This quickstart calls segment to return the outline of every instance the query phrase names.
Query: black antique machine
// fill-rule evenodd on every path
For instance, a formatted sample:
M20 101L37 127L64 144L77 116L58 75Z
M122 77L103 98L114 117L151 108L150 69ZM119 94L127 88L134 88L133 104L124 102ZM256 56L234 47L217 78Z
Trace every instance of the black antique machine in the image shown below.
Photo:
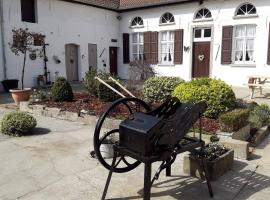
M108 169L109 173L103 194L102 199L105 199L113 172L118 173L124 173L133 170L141 163L145 163L144 174L144 200L150 200L151 188L155 180L159 178L160 173L166 169L166 176L171 176L171 166L174 162L178 154L188 151L195 151L199 152L203 151L205 144L201 137L201 131L198 137L188 137L187 134L198 119L201 125L200 118L208 106L203 102L195 104L186 104L182 103L176 98L171 98L152 111L147 103L137 98L129 97L117 100L102 114L97 123L94 136L94 145L96 157L104 167ZM128 112L116 128L111 130L104 126L106 120L110 119L118 106L125 107ZM104 141L111 136L117 136L113 146L113 160L105 159L102 155L100 148ZM210 196L214 196L212 190L205 164L204 159L199 159L202 172L204 172ZM153 178L151 177L152 163L158 161L162 163Z

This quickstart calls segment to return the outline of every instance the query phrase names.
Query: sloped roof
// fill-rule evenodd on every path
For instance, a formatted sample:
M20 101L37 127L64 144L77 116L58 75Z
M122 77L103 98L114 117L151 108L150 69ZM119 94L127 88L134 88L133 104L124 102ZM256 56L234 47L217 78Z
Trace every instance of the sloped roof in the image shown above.
M178 3L182 3L192 1L200 1L198 0L63 0L65 1L77 3L81 3L83 4L95 6L99 7L113 10L118 11L130 10L131 9L144 8L156 6L166 5Z

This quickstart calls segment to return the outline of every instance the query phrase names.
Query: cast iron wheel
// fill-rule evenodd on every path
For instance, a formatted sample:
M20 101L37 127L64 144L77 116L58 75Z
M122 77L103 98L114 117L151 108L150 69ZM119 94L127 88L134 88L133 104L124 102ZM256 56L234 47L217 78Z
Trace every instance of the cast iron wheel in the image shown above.
M128 111L125 116L123 116L125 120L130 114L131 114L135 112L149 112L150 108L148 104L147 104L143 101L137 98L129 97L125 98L123 98L115 101L112 104L100 117L97 123L94 134L94 148L96 157L99 161L106 169L110 170L111 168L111 159L107 162L105 158L102 156L100 148L101 144L110 136L118 137L119 140L119 130L118 128L112 129L108 131L104 131L105 127L104 129L104 124L105 120L110 118L110 116L112 116L115 109L119 108L119 106L124 107ZM116 166L114 172L119 173L124 173L132 170L137 167L140 163L139 161L135 161L131 162L130 161L129 157L125 157L120 155L118 157L118 161L116 161ZM115 140L115 144L119 143Z

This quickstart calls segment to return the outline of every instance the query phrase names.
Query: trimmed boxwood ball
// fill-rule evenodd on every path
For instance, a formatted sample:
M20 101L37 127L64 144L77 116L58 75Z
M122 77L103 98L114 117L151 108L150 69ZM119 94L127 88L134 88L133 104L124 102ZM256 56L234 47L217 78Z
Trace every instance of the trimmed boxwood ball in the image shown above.
M168 77L162 76L160 77L152 77L146 80L143 86L143 94L146 100L150 102L162 102L166 100L169 97L176 86L184 82L183 80L177 77Z
M74 95L70 84L64 77L58 77L52 87L52 92L51 90L52 96L52 100L56 102L62 102L66 101L68 102L73 100L74 99Z
M234 107L236 99L232 88L223 81L209 78L199 78L185 83L179 84L175 89L172 94L173 96L178 97L180 101L185 102L198 103L196 102L205 101L208 106L207 111L203 114L207 117L212 118L217 118L221 114L226 112L230 110Z
M37 123L36 119L28 113L19 111L15 111L7 114L4 116L1 122L1 131L3 134L15 136L20 136L27 135L31 134L31 130L36 127Z

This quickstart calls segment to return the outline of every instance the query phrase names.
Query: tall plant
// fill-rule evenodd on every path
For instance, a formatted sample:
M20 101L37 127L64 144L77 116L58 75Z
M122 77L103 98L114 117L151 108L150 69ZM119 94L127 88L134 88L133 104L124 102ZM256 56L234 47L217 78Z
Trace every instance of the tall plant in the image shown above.
M11 51L17 56L22 55L24 56L22 68L21 81L21 88L23 91L24 87L24 77L26 61L27 56L27 52L37 55L40 57L44 57L43 56L42 48L37 48L33 45L43 45L44 43L45 36L41 34L37 33L31 32L26 28L27 29L18 28L20 29L13 29L12 32L13 36L12 41L13 42L9 43Z

